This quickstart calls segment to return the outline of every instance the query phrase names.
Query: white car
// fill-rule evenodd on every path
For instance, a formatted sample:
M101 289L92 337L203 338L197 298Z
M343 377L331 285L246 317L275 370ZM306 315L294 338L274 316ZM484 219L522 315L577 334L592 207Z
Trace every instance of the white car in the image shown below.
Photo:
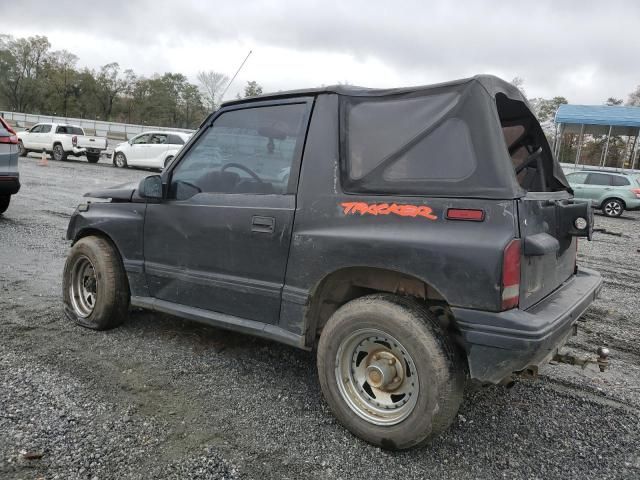
M68 155L77 156L85 155L90 163L98 163L101 153L108 147L106 138L87 135L82 127L75 125L52 123L41 123L17 133L20 156L26 156L31 151L39 153L43 151L51 153L54 160L61 161L66 160Z
M144 132L132 138L128 141L117 145L113 152L112 159L114 166L121 168L132 166L163 169L167 167L181 148L190 138L191 134L181 132L159 131Z

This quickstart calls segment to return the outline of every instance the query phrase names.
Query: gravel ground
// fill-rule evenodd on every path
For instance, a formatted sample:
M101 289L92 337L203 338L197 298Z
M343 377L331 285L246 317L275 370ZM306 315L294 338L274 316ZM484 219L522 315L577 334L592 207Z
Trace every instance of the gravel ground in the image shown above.
M640 262L640 215L631 213L618 220L597 216L597 227L619 234L597 233L593 242L581 242L579 263L601 270L606 280L601 297L587 312L581 333L569 343L572 351L593 353L597 346L607 344L612 352L612 368L605 373L562 365L549 365L536 380L520 379L513 388L493 387L468 392L455 425L428 446L407 452L388 453L358 440L337 424L321 397L312 354L270 342L161 315L136 311L123 327L107 332L94 332L74 326L63 315L60 296L61 273L68 246L64 238L68 218L85 190L138 180L149 173L137 170L118 170L102 164L90 165L84 161L50 162L49 167L38 167L36 158L20 159L23 187L0 222L0 477L4 479L148 479L152 478L279 479L452 478L459 479L640 478L640 322L637 318Z

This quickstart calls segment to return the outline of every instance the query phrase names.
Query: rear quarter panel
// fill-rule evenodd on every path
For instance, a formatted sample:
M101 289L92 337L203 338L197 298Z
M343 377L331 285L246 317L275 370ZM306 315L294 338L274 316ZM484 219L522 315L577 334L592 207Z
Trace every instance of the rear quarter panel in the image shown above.
M289 304L307 297L326 276L342 268L366 266L396 271L421 279L439 292L451 305L497 311L500 305L500 287L503 247L516 235L517 223L514 200L495 201L444 198L356 195L344 194L340 186L337 112L338 104L336 96L322 95L317 99L310 127L299 181L298 200L283 298L286 323ZM445 220L447 208L468 208L485 210L485 219L481 222ZM284 325L288 329L300 332L302 325ZM379 206L372 209L365 209L362 204ZM353 203L360 206L348 208Z

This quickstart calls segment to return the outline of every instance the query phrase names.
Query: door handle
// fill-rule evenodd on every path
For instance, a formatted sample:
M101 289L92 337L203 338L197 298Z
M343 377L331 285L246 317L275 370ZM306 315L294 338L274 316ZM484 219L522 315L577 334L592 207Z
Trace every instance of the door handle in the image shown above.
M275 217L259 216L252 216L252 225L251 230L252 232L267 233L273 233L275 229Z

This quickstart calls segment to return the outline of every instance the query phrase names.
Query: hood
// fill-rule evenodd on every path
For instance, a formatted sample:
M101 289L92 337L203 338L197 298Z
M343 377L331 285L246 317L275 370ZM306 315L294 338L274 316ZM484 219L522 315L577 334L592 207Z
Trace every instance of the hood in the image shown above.
M110 199L114 202L127 202L131 201L133 195L138 187L138 183L127 183L104 189L96 190L85 193L84 197L98 198L103 199Z

